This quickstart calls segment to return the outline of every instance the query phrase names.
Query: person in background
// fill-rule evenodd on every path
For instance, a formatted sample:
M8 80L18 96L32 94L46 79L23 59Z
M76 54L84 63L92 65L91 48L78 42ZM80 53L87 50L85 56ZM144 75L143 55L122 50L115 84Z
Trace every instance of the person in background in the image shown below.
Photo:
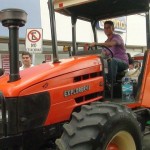
M22 65L19 69L20 71L34 66L32 63L32 57L30 53L26 51L22 53Z
M129 65L128 72L130 70L134 70L135 69L134 64L134 60L132 64L131 62Z
M1 77L4 73L6 71L2 68L0 68L0 75Z
M116 76L118 72L121 72L127 69L128 69L128 55L127 57L125 46L123 40L120 35L114 33L114 23L111 21L105 21L104 26L104 31L107 37L107 40L103 43L95 43L95 42L90 45L93 46L99 46L103 45L108 47L112 50L113 54L113 58L108 61L108 76L107 78L109 83L116 82Z
M129 60L129 69L128 67L127 72L134 72L136 70L134 66L134 61L131 57Z
M127 77L131 78L131 79L136 81L137 82L138 81L138 77L140 73L140 69L139 68L135 68L135 63L130 54L128 53L127 53L129 60L129 67L125 75Z
M127 53L129 63L129 67L128 70L136 69L134 67L134 61L130 54L131 53Z
M19 61L19 67L22 67L22 63L23 62Z
M46 63L46 61L42 61L42 63Z
M138 68L140 71L141 69L141 62L138 62L138 61L134 63L135 70L136 69Z

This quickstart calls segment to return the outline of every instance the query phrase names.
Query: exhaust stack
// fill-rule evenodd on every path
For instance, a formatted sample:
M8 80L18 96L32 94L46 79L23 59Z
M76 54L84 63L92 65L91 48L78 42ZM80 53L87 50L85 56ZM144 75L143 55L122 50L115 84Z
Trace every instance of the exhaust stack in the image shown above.
M27 20L27 14L24 10L18 9L5 9L0 11L0 22L1 20L2 24L4 27L8 27L9 31L9 56L10 62L9 60L10 65L10 69L9 82L11 82L16 81L20 79L19 70L19 27L20 27L24 26Z

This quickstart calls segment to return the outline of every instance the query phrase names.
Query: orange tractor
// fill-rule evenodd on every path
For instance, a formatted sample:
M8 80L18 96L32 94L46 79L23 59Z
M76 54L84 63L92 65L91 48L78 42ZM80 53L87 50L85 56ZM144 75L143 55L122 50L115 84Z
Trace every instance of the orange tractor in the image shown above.
M53 55L53 62L39 65L19 72L18 55L18 31L19 27L24 26L27 20L27 15L25 11L18 9L7 9L0 11L0 20L4 26L9 28L9 44L10 66L10 74L0 77L0 101L1 105L0 142L0 149L27 150L33 150L44 149L48 146L50 149L65 150L142 150L142 138L144 134L148 133L148 127L150 123L150 102L149 98L150 94L150 36L150 12L149 8L150 4L149 0L64 0L58 1L48 0L51 28ZM130 101L122 101L121 94L121 90L115 90L122 84L118 81L118 87L113 84L111 89L107 89L105 85L104 60L100 54L100 50L92 50L81 52L77 50L76 37L76 22L78 18L86 20L91 22L94 35L94 41L97 42L96 26L97 20L138 13L146 12L147 46L147 50L144 55L142 68L138 79L137 88L134 89L134 100ZM57 48L57 41L54 10L63 14L71 16L72 24L72 45L73 49L72 54L73 56L67 59L59 60ZM121 95L114 95L119 92Z

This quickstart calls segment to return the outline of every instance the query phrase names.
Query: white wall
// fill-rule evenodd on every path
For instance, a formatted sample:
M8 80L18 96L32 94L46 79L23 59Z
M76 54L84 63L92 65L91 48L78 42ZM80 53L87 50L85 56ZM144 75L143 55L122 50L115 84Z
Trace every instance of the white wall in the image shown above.
M146 21L145 16L137 15L130 15L132 16L128 16L127 19L127 44L129 45L133 45L146 46Z
M71 22L71 18L67 16L62 15L58 13L55 13L56 23L57 35L57 39L60 41L71 41L72 37L72 31ZM50 23L49 18L49 12L47 8L47 0L42 0L40 1L41 7L41 22L43 30L43 35L44 39L51 39ZM84 41L86 42L91 41L93 40L92 31L90 23L84 21L78 20L77 23L77 41Z

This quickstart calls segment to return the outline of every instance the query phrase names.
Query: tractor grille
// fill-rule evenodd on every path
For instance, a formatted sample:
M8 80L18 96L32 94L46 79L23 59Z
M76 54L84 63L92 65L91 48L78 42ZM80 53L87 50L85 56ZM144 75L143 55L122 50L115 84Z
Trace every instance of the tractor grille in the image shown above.
M103 95L103 93L101 92L97 92L83 96L75 98L76 103L80 103L86 101L94 99L100 100Z
M86 74L79 76L78 76L74 78L74 82L79 82L83 80L86 80L91 78L95 78L101 76L102 76L102 72L93 72L95 73Z

